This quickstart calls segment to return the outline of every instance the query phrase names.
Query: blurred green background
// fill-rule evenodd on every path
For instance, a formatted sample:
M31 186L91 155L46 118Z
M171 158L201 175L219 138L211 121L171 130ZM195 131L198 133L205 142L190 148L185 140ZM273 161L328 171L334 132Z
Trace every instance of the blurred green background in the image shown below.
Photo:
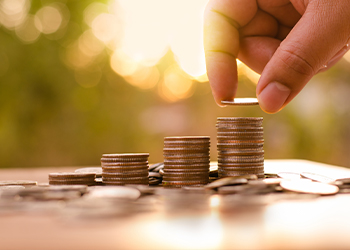
M181 1L142 0L86 1L73 0L61 1L0 0L0 168L87 165L99 165L101 153L150 152L150 162L161 162L164 136L187 135L210 135L212 140L211 157L216 161L216 132L215 125L217 116L263 116L265 133L265 158L299 158L350 167L350 53L331 69L314 77L298 97L282 111L274 115L265 114L257 107L234 107L220 108L214 103L209 84L206 80L201 41L201 14L207 0ZM238 97L254 97L257 76L240 63Z

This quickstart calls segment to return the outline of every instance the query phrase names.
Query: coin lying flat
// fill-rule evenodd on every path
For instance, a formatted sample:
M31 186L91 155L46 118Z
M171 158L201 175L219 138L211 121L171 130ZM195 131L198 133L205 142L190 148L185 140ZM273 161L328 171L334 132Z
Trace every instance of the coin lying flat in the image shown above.
M281 172L277 173L277 176L284 179L292 180L297 179L301 179L301 177L299 173L289 172Z
M141 193L138 189L130 187L116 186L107 186L103 187L95 187L90 189L88 194L83 197L88 198L105 198L122 199L135 200L140 197Z
M96 175L97 176L101 176L102 172L102 168L100 167L86 167L84 168L80 168L75 170L76 173L95 173Z
M221 101L222 104L227 105L233 105L242 106L255 105L259 105L259 103L257 98L234 98L234 100L232 101Z
M206 189L212 189L224 186L235 185L247 184L248 183L248 179L256 179L258 178L254 175L246 175L246 176L228 177L222 178L215 181L205 186Z
M335 194L340 190L337 186L319 182L306 181L302 180L285 180L281 181L280 186L284 189L291 191L303 193L309 193L313 194L328 195Z
M299 175L301 175L301 177L309 179L320 182L324 183L328 183L330 184L335 182L335 179L330 178L326 176L321 175L314 173L307 172L303 172Z
M37 184L37 182L36 181L24 180L8 180L6 181L0 181L0 186L7 186L11 185L11 186L15 185L24 186L36 186Z

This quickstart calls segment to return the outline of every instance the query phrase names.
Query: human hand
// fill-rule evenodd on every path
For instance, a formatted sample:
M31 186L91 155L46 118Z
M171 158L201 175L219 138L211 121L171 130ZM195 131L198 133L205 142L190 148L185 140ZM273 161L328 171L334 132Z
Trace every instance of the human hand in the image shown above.
M210 0L205 11L204 34L204 45L206 56L207 72L214 98L219 105L222 100L233 100L237 87L237 72L236 57L256 72L261 74L256 90L256 94L262 109L268 113L274 113L279 111L295 97L315 74L332 66L350 49L350 8L349 1L340 0Z

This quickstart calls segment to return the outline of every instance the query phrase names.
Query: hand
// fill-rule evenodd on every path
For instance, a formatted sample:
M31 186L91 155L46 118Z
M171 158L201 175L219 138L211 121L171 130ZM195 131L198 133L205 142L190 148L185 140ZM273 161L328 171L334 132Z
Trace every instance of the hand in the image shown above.
M348 44L350 40L350 8L349 1L340 0L210 0L205 11L204 36L204 44L206 56L207 71L214 98L219 105L222 100L233 100L237 87L237 72L236 57L256 72L261 74L256 90L261 108L268 113L274 113L279 111L295 97L315 74L328 68L335 64L350 48Z

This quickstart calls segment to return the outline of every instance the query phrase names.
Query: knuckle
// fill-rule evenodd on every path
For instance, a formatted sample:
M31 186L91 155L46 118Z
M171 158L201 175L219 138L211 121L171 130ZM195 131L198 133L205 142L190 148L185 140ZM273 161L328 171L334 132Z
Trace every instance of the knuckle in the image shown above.
M316 69L310 61L300 49L296 47L292 46L287 46L289 47L280 47L280 58L283 63L287 66L288 70L290 70L295 73L304 76L311 76L315 74L316 74L317 70Z

